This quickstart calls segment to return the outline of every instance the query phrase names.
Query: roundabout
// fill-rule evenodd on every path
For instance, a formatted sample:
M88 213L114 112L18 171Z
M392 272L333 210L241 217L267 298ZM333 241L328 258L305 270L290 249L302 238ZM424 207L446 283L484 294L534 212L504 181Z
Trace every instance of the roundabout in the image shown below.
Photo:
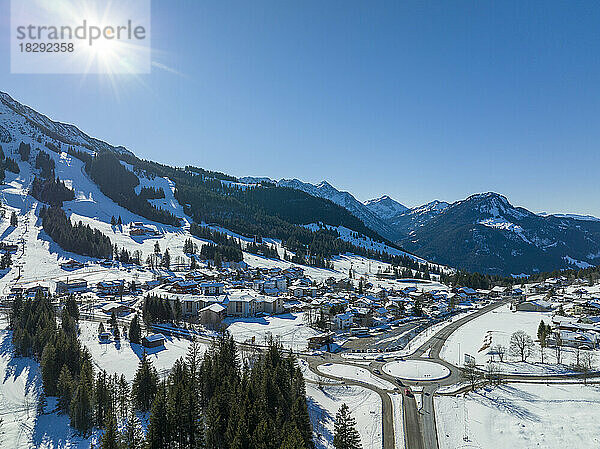
M422 381L430 381L442 379L450 375L450 370L446 367L440 364L431 361L423 360L407 360L403 361L395 361L385 364L382 368L385 373L389 375L407 380Z

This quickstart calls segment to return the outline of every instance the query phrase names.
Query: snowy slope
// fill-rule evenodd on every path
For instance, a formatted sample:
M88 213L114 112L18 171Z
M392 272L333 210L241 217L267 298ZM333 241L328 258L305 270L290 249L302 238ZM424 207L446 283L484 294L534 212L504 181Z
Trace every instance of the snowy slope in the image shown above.
M0 102L1 106L0 111L2 114L0 122L0 142L8 143L6 131L6 122L7 118L5 114L18 116L36 125L39 133L54 137L59 136L64 143L81 146L93 151L99 151L106 150L121 153L133 154L123 147L115 147L98 139L91 137L83 132L73 125L54 121L32 109L16 101L6 93L0 91Z

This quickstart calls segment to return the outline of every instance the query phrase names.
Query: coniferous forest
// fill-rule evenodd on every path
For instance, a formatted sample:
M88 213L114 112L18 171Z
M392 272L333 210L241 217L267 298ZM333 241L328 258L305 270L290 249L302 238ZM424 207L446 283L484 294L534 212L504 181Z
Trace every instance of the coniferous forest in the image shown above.
M110 258L113 252L113 247L109 238L101 232L79 222L73 225L63 210L59 207L44 207L40 212L44 231L64 250L87 256L99 258Z
M69 415L71 425L77 433L87 437L95 427L104 430L100 443L101 448L153 449L218 448L314 449L303 376L294 357L284 352L279 344L271 340L266 350L241 363L233 338L225 333L214 340L210 349L202 356L199 345L193 341L186 356L175 362L167 377L161 381L144 351L131 386L122 375L93 370L90 354L81 346L77 338L79 313L75 300L71 297L64 303L59 326L49 297L39 293L34 300L15 299L10 312L10 327L15 350L19 355L33 357L40 362L45 396L56 396L59 411ZM139 413L146 413L148 426L145 436L140 424Z
M147 200L150 198L160 198L160 192L164 197L164 192L152 189L143 190L143 194L137 195L134 189L139 184L139 180L135 174L124 167L113 153L109 152L104 152L91 159L86 162L86 171L104 194L121 206L135 213L152 220L162 223L177 226L180 224L179 219L169 212L151 205Z

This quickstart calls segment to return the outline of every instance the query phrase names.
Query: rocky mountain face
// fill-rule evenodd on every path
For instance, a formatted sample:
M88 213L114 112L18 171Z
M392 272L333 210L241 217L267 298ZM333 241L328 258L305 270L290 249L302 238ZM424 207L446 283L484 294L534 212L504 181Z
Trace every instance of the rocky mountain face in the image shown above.
M408 236L400 242L405 248L431 260L471 271L477 271L495 274L517 274L568 268L582 268L600 263L600 222L579 220L567 217L541 216L519 207L513 207L505 197L496 193L485 193L471 196L465 200L450 205L420 226L410 231Z

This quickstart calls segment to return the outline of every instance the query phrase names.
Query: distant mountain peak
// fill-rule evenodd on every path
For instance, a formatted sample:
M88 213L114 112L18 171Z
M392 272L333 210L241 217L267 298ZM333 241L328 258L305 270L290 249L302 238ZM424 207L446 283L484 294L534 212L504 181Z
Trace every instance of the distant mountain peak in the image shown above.
M364 205L379 217L383 220L387 220L394 216L409 209L400 203L394 200L386 194L378 198L365 201Z
M386 238L393 240L398 236L391 227L367 206L356 199L353 195L348 192L338 190L328 182L324 180L315 185L295 179L281 179L277 184L278 186L292 188L303 191L314 196L327 199L338 205L343 207L362 221L368 227Z

